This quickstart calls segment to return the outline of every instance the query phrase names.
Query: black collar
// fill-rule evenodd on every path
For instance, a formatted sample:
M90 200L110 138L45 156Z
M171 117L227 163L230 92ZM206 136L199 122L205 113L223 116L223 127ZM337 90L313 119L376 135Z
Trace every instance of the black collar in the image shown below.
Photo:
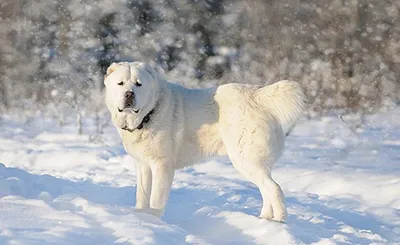
M123 128L121 129L126 130L128 130L126 131L132 132L136 129L141 130L144 126L144 124L148 123L150 120L150 116L154 113L155 109L154 107L143 119L142 121L137 128L133 129L131 129L126 126Z

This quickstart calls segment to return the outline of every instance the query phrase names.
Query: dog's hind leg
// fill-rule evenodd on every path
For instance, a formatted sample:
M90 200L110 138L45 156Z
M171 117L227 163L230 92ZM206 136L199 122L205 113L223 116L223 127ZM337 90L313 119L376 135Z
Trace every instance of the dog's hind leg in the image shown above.
M150 166L142 164L137 163L136 165L137 175L137 180L136 201L136 209L146 211L150 206L150 198L152 186L152 172Z
M281 222L285 220L287 216L284 200L284 195L282 191L280 186L273 180L270 173L261 172L257 178L258 179L256 184L259 188L263 199L263 207L261 211L260 217L268 219L271 219L271 208L272 206L273 215L272 219Z
M266 135L262 127L255 128L252 131L250 127L246 127L248 128L241 131L237 130L232 130L224 134L225 138L224 142L230 159L235 169L258 187L261 193L263 201L263 206L260 217L267 219L272 219L278 221L283 221L286 217L286 212L283 193L279 185L271 178L271 170L283 147L283 141L279 135L270 134Z
M236 170L240 173L247 179L257 186L261 194L263 200L263 204L262 209L260 215L261 218L283 222L287 216L284 200L284 195L282 191L280 186L272 179L270 172L267 168L261 168L256 166L265 165L260 162L260 165L252 165L255 163L248 163L244 164L240 163L233 159L231 159L232 163Z
M263 202L262 208L261 210L260 217L266 219L270 220L274 218L273 209L271 203L267 195L267 191L265 190L261 190L259 187L259 190L261 194Z

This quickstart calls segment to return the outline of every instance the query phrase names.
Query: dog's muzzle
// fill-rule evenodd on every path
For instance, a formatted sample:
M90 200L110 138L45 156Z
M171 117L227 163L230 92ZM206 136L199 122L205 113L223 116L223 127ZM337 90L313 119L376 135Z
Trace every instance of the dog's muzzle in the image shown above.
M133 92L131 91L127 91L124 95L124 106L125 108L132 107L133 107L133 101L135 96Z
M137 109L133 108L134 103L135 95L132 91L127 91L124 95L124 106L121 110L121 108L118 108L119 113L120 112L123 112L124 109L130 108L136 113L140 112L139 111L139 109Z

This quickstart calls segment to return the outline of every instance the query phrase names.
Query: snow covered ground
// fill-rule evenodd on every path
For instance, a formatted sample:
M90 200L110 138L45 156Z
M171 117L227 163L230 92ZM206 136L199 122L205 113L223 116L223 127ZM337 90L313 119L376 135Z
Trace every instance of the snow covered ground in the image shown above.
M115 129L108 127L101 140L91 140L93 129L89 124L85 129L86 134L78 136L74 127L57 127L52 121L38 118L21 123L4 115L0 123L0 244L169 244L173 245L186 244L400 244L400 108L393 111L378 114L361 121L355 116L345 116L345 121L353 127L353 131L337 117L327 117L300 122L287 140L287 149L272 174L285 191L289 216L286 224L271 222L257 218L261 205L261 198L257 189L235 172L227 159L214 159L179 171L176 176L165 216L161 220L149 215L135 212L135 164L122 147Z

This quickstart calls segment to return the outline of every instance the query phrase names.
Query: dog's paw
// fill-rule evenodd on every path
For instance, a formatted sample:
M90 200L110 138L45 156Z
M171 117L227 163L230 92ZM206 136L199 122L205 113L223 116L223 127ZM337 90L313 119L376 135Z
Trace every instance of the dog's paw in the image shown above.
M274 218L273 216L272 220L280 223L285 223L285 221L287 217L287 212L285 211L281 213L275 213L274 211Z
M135 208L135 212L140 213L144 213L152 215L158 218L160 218L162 216L163 212L163 210L151 208Z
M273 218L273 219L268 220L268 221L282 224L286 224L286 221L284 220L277 220Z
M165 210L160 209L150 208L148 209L148 213L153 215L159 218L163 215L164 211Z
M270 209L262 210L262 211L259 217L267 220L281 223L285 223L285 221L287 217L287 212L285 211L281 213L273 213L272 208Z
M258 216L261 218L269 220L272 220L274 216L273 214L273 210L271 205L269 204L265 204L267 205L264 205L261 211L261 214Z
M273 212L272 211L270 212L262 212L259 216L259 217L264 219L271 220L274 218Z
M147 212L147 208L140 208L136 207L135 210L135 212L142 213L146 213Z

